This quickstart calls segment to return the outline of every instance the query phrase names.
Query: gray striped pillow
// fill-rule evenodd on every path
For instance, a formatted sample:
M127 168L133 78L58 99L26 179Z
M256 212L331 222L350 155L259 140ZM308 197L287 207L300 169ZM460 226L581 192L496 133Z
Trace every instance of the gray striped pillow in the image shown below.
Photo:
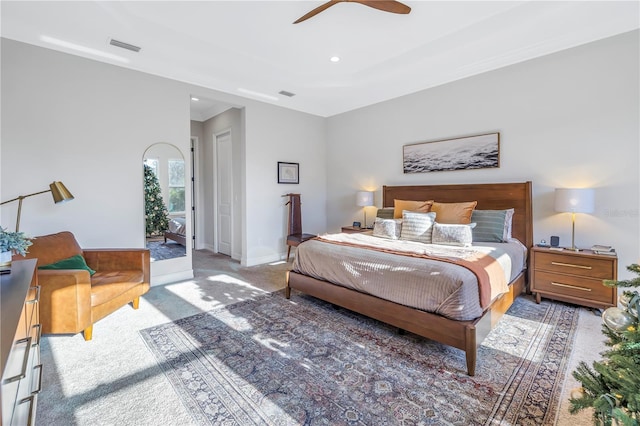
M427 213L421 213L408 211L404 210L403 215L402 226L400 239L425 243L430 244L432 241L432 235L433 225L437 214L433 212Z
M472 222L476 223L476 225L473 229L473 242L505 242L505 227L507 212L506 210L474 210L471 217Z

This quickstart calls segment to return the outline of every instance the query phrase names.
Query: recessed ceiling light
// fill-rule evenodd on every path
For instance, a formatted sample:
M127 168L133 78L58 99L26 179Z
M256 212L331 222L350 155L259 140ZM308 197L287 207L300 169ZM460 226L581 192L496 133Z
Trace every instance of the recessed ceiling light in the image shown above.
M130 63L129 59L116 55L96 49L76 44L44 35L39 38L45 42L59 46L89 54L125 63Z
M334 62L338 62L340 61L340 57L336 56L332 56L330 59L330 61L336 63Z
M192 102L193 101L197 101L195 102L199 101L199 98L195 97L191 97Z

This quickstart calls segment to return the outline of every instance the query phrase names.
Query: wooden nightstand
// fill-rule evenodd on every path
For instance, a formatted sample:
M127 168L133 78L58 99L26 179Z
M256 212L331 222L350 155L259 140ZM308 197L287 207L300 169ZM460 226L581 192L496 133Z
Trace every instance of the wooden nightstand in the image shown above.
M603 309L617 305L616 294L616 288L606 287L601 282L606 279L617 280L617 256L598 255L589 250L585 250L577 252L566 250L558 251L547 248L534 247L531 252L530 291L536 294L536 302L540 304L541 296L585 306Z
M342 233L359 233L364 232L371 231L371 228L365 228L349 226L344 226L340 229Z

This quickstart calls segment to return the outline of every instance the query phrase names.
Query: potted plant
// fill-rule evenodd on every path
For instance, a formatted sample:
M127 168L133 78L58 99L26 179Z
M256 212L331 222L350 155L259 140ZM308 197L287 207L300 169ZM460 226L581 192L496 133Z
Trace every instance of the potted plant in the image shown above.
M7 231L3 228L0 228L0 268L4 270L10 268L12 256L14 254L26 255L28 247L32 245L31 238L27 237L23 232L11 232Z

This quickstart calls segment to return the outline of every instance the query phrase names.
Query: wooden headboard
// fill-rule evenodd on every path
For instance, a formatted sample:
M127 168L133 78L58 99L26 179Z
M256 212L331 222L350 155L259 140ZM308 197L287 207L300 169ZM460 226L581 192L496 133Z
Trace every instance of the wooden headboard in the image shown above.
M394 199L423 201L430 200L441 202L453 202L478 201L476 209L483 210L499 210L513 208L515 211L512 224L512 236L518 239L528 248L533 247L532 202L532 186L531 181L519 183L467 184L443 185L384 186L382 187L383 207L394 207Z

